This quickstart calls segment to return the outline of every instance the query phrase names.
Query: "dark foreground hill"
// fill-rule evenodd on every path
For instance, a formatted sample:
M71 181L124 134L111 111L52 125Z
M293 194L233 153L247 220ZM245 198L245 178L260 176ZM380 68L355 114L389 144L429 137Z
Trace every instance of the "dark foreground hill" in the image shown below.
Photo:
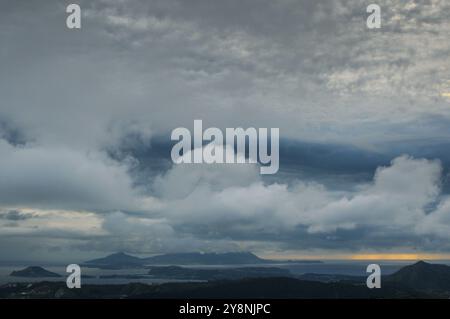
M432 264L420 261L415 264L403 267L395 273L386 277L385 281L389 283L394 283L419 290L428 291L443 291L450 292L450 266L438 264Z
M323 298L327 299L354 298L370 299L375 298L445 298L445 295L421 292L408 288L403 288L396 285L385 285L380 289L369 289L363 285L355 285L343 283L328 283L300 280L292 278L275 278L255 278L230 281L219 281L200 283L169 283L157 285L150 285L135 283L123 285L85 285L80 289L68 289L64 283L46 282L31 284L10 284L0 287L0 298L114 298L150 299L175 298L202 298L211 299L215 298L224 299L260 298L281 299L289 298L296 299L306 298L310 299Z
M414 264L403 267L395 273L388 275L382 276L382 283L391 285L395 285L395 284L423 291L435 291L450 292L450 266L441 264L433 264L422 261L419 261ZM334 274L325 274L308 273L297 276L298 279L323 282L335 282L360 284L364 284L366 281L366 276L358 276Z
M156 292L150 292L134 296L134 298L207 298L230 299L234 298L241 299L251 298L264 299L346 299L350 298L355 299L361 298L365 299L380 298L430 298L432 294L423 293L407 288L394 287L388 286L375 290L370 290L364 285L357 285L342 283L327 283L311 281L307 281L291 278L274 278L255 278L232 281L220 281L205 283L198 283L194 285L182 287L176 287L177 284L168 285Z

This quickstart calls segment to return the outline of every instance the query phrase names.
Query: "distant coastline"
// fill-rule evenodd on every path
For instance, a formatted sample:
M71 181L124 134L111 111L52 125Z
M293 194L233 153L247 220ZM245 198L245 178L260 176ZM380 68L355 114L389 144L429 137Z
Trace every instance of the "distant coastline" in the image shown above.
M273 260L261 258L250 252L209 253L198 253L200 252L166 254L143 258L136 257L122 252L118 252L104 257L84 262L82 266L87 267L106 268L108 269L134 267L143 267L151 265L253 265L293 263L304 263L313 264L322 263L322 261L316 260Z

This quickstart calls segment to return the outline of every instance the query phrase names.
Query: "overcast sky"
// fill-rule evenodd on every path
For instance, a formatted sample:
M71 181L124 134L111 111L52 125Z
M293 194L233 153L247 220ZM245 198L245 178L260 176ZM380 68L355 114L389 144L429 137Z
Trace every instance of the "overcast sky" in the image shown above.
M1 1L0 9L0 260L25 260L78 261L116 251L145 255L169 252L250 250L264 256L347 256L364 253L450 253L450 202L447 171L450 164L450 5L449 1L265 0L149 0L29 1ZM260 177L258 165L173 165L170 159L170 132L179 125L192 129L194 119L202 119L205 127L280 127L280 171L272 177ZM69 30L66 26L66 6L75 1L82 9L82 30ZM374 1L381 6L382 29L366 28L366 6Z

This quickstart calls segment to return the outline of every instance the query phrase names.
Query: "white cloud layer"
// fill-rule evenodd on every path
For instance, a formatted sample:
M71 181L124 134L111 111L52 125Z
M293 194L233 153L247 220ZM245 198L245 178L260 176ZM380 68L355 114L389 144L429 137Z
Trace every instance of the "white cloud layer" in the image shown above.
M199 165L189 173L191 177L185 185L181 174L176 174L182 169L177 165L163 177L161 183L168 189L184 188L184 194L166 201L160 213L181 228L198 227L209 228L225 236L230 230L253 232L267 232L280 233L284 231L295 231L299 226L306 227L308 233L334 233L338 230L347 230L370 227L387 235L400 231L413 235L426 224L436 219L436 215L444 215L446 198L440 199L441 189L442 168L440 162L402 156L393 160L390 166L377 168L372 183L361 186L358 191L345 193L329 191L321 184L297 182L293 187L285 184L265 184L255 175L254 179L247 180L247 185L239 185L240 170L235 170L236 176L230 174L231 170L214 170L204 165ZM230 175L237 183L217 185L216 180L229 180ZM429 212L425 209L439 201L443 202L434 210ZM436 233L428 226L429 235L442 235L442 232ZM204 178L213 171L213 179ZM189 182L195 179L195 184Z

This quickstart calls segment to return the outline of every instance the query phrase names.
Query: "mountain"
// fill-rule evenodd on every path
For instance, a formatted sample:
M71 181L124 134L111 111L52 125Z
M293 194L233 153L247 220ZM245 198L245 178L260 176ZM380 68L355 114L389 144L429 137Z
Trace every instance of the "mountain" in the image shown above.
M92 260L88 261L83 264L86 266L92 266L107 267L112 266L113 268L130 267L142 266L144 264L143 259L123 253L124 252L117 252L119 253L112 254L105 257Z
M420 261L412 265L406 266L394 273L388 276L384 279L386 282L395 283L410 287L418 290L431 291L450 291L450 266L438 264L432 264L422 261Z
M250 252L209 253L191 252L193 253L176 253L159 255L145 258L140 258L125 254L126 253L118 253L107 256L103 258L96 259L85 262L84 266L90 267L111 268L142 267L146 265L233 265L256 264L273 264L286 262L293 263L318 263L321 261L278 261L259 258L259 257Z
M26 277L30 278L39 277L61 277L59 274L51 272L41 267L37 266L32 266L21 270L15 271L13 271L10 275L10 276L19 277Z

